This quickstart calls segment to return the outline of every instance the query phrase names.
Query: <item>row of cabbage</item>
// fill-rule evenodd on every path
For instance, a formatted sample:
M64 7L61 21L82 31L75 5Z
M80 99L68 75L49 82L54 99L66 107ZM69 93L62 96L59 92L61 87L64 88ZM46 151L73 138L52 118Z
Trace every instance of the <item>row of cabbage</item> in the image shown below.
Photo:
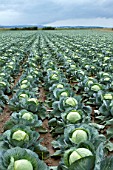
M30 38L28 43L27 41L26 43L27 37L26 39L19 39L22 40L18 42L14 38L13 42L15 40L15 45L11 46L7 51L1 53L0 56L0 112L2 112L5 106L8 102L8 94L9 96L12 92L12 90L11 90L14 84L14 79L19 75L22 68L21 67L22 63L26 60L28 52L30 49L28 50L29 47L33 42L36 37L34 34L31 38L29 36L28 38ZM18 49L17 42L20 47ZM2 41L3 45L5 44ZM11 42L8 44L11 44L12 40Z
M36 113L44 112L44 114L40 114L40 117L43 119L45 115L45 110L41 102L37 98L38 94L38 85L40 84L40 80L41 74L38 67L39 65L38 61L40 57L37 54L35 49L37 48L38 44L38 37L32 33L32 38L28 37L28 41L23 45L19 50L16 46L12 51L12 49L8 51L8 56L6 64L2 67L1 74L1 81L3 97L5 96L5 100L4 107L1 103L2 108L5 108L5 104L9 104L8 105L12 113L9 120L5 123L4 128L5 131L1 134L0 139L0 169L3 170L36 170L49 169L44 162L39 159L45 159L48 155L48 150L41 145L42 138L41 140L40 135L36 130L36 128L42 128L42 121L38 119L38 115ZM18 80L14 86L15 75L17 76L18 74L20 75L19 80ZM12 94L10 99L9 96L10 92ZM20 69L22 63L22 71ZM11 85L14 85L12 88ZM0 100L3 102L3 99ZM20 74L20 70L22 73Z
M77 54L68 47L66 51L59 48L62 42L66 49L67 42L70 41L68 38L66 42L63 36L59 38L56 36L60 33L53 34L55 33L48 33L43 37L46 43L43 47L43 60L42 64L44 68L44 74L47 75L45 82L45 87L50 90L50 94L48 94L48 99L49 107L53 108L49 118L50 119L49 123L53 136L57 136L56 140L52 142L53 146L58 151L52 156L62 156L63 154L63 159L57 169L78 169L82 168L91 170L92 169L106 169L109 160L109 169L113 168L112 167L112 157L106 157L108 150L112 151L112 143L109 141L112 137L112 128L110 127L107 131L107 138L101 133L101 129L105 128L105 125L100 125L99 122L92 123L91 117L92 111L91 107L86 105L89 104L97 109L94 111L98 114L103 114L101 109L106 102L112 102L112 93L108 87L110 79L108 81L110 69L106 71L105 63L107 59L111 65L112 55L110 50L108 57L103 55L105 60L102 60L103 69L96 64L95 72L92 72L91 64L84 68L84 63L85 57L88 61L88 56L82 57L79 50L79 55ZM106 125L105 118L109 119L113 117L111 117L102 116L98 115L98 119L101 118ZM68 80L75 83L72 89L68 82ZM100 95L101 103L97 102L96 95ZM96 75L96 68L98 68L100 72ZM100 76L105 72L105 78ZM111 122L110 126L112 123L112 119L106 122ZM98 61L100 59L95 57L97 59L93 59ZM107 116L108 116L109 112L107 108ZM81 67L78 65L81 64ZM105 108L104 111L105 114Z
M81 94L83 98L83 102L87 104L90 104L98 109L98 111L96 110L95 116L98 120L98 122L103 124L105 119L107 118L108 120L107 124L111 123L109 121L110 118L112 121L112 110L113 106L112 102L113 98L113 76L112 68L113 60L112 56L113 52L112 43L113 43L112 38L113 35L111 34L98 33L94 32L96 34L91 34L91 32L81 32L81 36L80 34L76 35L75 33L73 40L72 38L66 41L62 37L62 39L57 37L58 42L60 42L60 46L57 42L54 36L52 34L52 40L54 44L53 43L52 49L55 49L56 57L60 64L60 66L64 71L66 75L67 78L71 81L76 83L73 88L75 89L77 93ZM70 46L66 44L69 44L70 40L75 42ZM89 35L84 35L87 33ZM99 36L98 38L96 37Z
M107 43L107 47L103 44L99 46L99 40L96 34L96 46L94 37L95 33L87 32L87 36L82 32L53 32L39 33L37 39L34 43L27 59L24 64L22 74L18 82L13 90L13 96L9 102L10 109L16 111L11 115L11 119L5 125L5 131L1 137L1 149L4 150L1 156L1 168L12 170L12 169L21 170L21 162L28 170L37 170L48 169L48 167L41 161L38 159L44 159L48 153L47 149L40 144L41 140L39 140L39 133L36 132L36 128L41 129L42 123L41 119L49 118L49 124L52 134L56 140L52 142L53 147L57 150L53 156L56 157L63 157L58 167L50 167L49 169L55 169L64 170L85 169L89 170L93 169L97 170L101 169L104 170L112 168L112 157L105 157L107 154L107 148L112 149L112 143L109 143L109 140L112 136L112 130L110 127L107 132L107 139L100 131L106 124L106 115L100 115L103 113L100 109L105 102L112 102L112 95L111 84L109 87L109 81L101 82L100 81L103 72L107 72L105 78L107 78L112 68L112 55L111 57L112 50L111 43ZM40 81L44 81L44 88L48 91L46 105L54 110L48 115L46 115L46 109L36 96L39 96ZM95 112L98 116L98 122L92 123L92 109L88 104L96 108ZM110 111L107 124L112 125L111 109ZM100 103L98 104L96 96L100 94ZM105 42L107 36L106 33L102 41ZM106 60L109 64L109 67L106 67ZM102 37L101 33L99 38L103 38ZM106 49L110 49L106 53ZM17 152L19 156L15 156ZM39 157L34 152L38 153ZM107 85L103 84L107 82ZM68 84L73 83L75 84Z

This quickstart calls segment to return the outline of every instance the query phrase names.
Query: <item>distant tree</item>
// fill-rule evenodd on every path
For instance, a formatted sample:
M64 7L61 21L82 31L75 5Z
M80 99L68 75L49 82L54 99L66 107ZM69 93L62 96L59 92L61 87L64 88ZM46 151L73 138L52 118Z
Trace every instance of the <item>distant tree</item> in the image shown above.
M36 26L32 27L25 27L21 28L15 27L16 28L11 28L11 30L38 30L38 27Z
M47 26L49 27L43 27L42 30L55 30L55 27Z
M35 26L34 25L33 30L37 30L38 28L39 27Z

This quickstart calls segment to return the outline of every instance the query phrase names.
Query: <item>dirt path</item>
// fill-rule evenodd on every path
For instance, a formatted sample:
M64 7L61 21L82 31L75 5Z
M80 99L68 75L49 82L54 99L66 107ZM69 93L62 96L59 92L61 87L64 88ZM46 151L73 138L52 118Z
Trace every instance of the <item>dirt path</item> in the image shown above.
M44 139L43 140L41 144L46 147L47 147L48 151L49 149L50 157L49 158L45 160L45 163L49 166L58 166L59 164L60 159L59 158L57 159L50 156L53 155L55 151L54 148L53 148L51 143L54 139L51 134L50 131L48 124L48 119L45 119L43 122L43 126L47 131L48 132L44 134L40 134L40 137ZM43 87L40 88L40 94L39 92L40 96L40 101L44 102L46 99L45 91Z
M43 122L43 126L48 132L45 134L41 134L41 138L43 138L43 140L41 144L46 147L47 147L48 151L49 149L50 157L49 158L45 160L45 163L49 166L58 166L59 164L60 159L59 158L57 159L50 156L53 155L55 151L53 147L52 146L51 142L54 140L50 132L48 124L48 120L46 118Z
M11 112L8 105L6 105L6 106L3 111L3 112L0 116L0 134L4 132L4 126L5 122L7 122L10 118Z

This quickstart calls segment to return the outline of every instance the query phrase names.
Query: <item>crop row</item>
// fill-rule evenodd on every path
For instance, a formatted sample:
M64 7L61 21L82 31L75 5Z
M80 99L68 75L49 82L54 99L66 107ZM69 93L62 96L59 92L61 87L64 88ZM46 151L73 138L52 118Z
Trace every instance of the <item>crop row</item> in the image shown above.
M53 135L60 134L57 141L53 142L53 146L59 150L53 156L60 156L64 155L63 161L61 163L63 169L70 169L83 167L89 169L95 168L102 169L103 163L108 158L105 158L106 153L106 149L112 150L112 143L109 141L112 136L112 128L107 129L107 138L101 133L101 129L104 129L106 124L105 120L107 117L109 123L112 118L107 108L107 115L95 117L98 119L101 118L102 125L98 124L95 120L91 120L92 113L95 111L98 115L104 113L100 110L104 102L112 102L112 89L108 87L110 79L109 76L109 69L105 75L105 80L99 84L101 77L98 72L98 78L96 81L96 76L94 73L90 72L90 68L84 67L83 66L81 70L78 64L78 67L75 63L80 64L81 62L81 58L77 56L74 57L75 61L73 59L70 54L70 50L68 49L69 55L65 56L66 54L55 46L46 38L46 42L48 43L49 50L45 48L44 60L47 55L47 59L43 63L45 71L47 70L47 77L45 81L46 83L45 87L51 86L53 87L49 87L51 93L53 93L53 97L51 94L50 98L53 98L53 102L52 106L53 110L52 115L53 119L50 119L49 124L52 128ZM91 153L88 152L89 156L85 155L87 158L78 161L73 164L74 161L78 160L76 156L76 149L80 148L84 148L84 147L89 149L90 147L90 151L92 151L94 158L90 159ZM71 78L72 73L73 75L71 82L76 81L73 87L76 91L77 95L74 95L73 90L70 90L69 84L67 87L67 81L64 77L64 73L68 79ZM88 87L82 89L80 85L82 84L82 78L86 78L85 82ZM101 102L99 108L99 102L96 103L96 97L94 97L100 93L101 95ZM72 104L71 107L66 105L65 102L69 100ZM89 104L97 109L91 112L91 107L86 105ZM66 125L66 118L71 120L71 124ZM112 51L106 59L110 62L112 59L110 55ZM106 68L103 60L103 73ZM74 121L76 113L77 115L78 122ZM82 163L86 162L85 167L84 167ZM62 68L65 71L62 75ZM56 66L60 66L61 70ZM75 139L71 139L74 135ZM99 163L98 160L99 156L100 158ZM91 163L90 168L89 165L90 161ZM75 123L77 125L71 125ZM66 149L70 149L65 152ZM74 159L74 153L75 155L75 160ZM78 74L76 73L78 69ZM98 166L96 165L98 161ZM49 34L49 38L51 38ZM104 58L107 56L103 56ZM99 71L101 71L101 67ZM110 115L108 118L108 114ZM68 148L72 147L72 149Z
M112 134L113 97L112 62L113 48L112 34L87 31L56 31L52 32L33 32L27 33L20 32L12 36L8 43L9 50L6 48L2 48L0 62L1 71L0 76L0 93L1 115L4 111L7 104L10 109L11 113L10 119L4 124L4 132L1 136L0 148L2 153L0 157L1 165L1 170L10 169L20 170L21 162L28 170L40 170L44 169L63 170L73 170L77 169L96 170L112 170L112 156L107 156L113 151ZM54 139L52 145L55 151L54 155L49 155L49 152L47 148L41 144L42 140L40 133L45 133L43 126L43 121L47 119L50 131ZM58 166L48 166L42 161L50 156L56 159L61 158ZM40 88L45 89L46 98L43 102L40 98ZM13 36L18 37L16 41L19 44L13 43ZM4 36L3 44L9 38ZM17 82L15 82L15 78L17 78ZM21 35L23 35L21 40Z
M9 120L5 123L4 128L5 131L2 134L0 138L0 165L0 169L4 170L8 169L10 170L14 169L16 170L23 169L36 170L49 169L44 162L39 159L44 159L44 157L47 157L48 153L47 149L41 145L40 133L36 131L36 128L40 128L42 125L42 121L38 119L37 111L39 112L40 109L45 111L41 103L37 100L38 92L38 86L40 82L39 77L40 79L40 73L38 69L38 57L35 51L36 45L37 47L38 37L32 33L32 37L27 37L29 41L25 43L25 39L24 42L25 44L17 51L15 46L13 50L9 50L11 56L7 57L7 61L5 65L6 66L2 66L1 79L1 91L3 98L1 101L1 113L7 104L11 111L11 115ZM15 75L17 79L17 82L15 82ZM10 98L8 97L11 93Z

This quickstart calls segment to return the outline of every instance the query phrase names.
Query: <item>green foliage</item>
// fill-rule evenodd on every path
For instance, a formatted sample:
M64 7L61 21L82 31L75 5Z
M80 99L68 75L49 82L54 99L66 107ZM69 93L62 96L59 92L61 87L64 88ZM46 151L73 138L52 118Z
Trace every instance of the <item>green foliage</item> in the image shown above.
M24 169L25 168L30 168L28 169L31 170L41 170L43 169L48 170L48 168L45 163L38 158L37 154L36 154L30 150L29 149L25 149L17 147L11 149L9 149L6 151L1 153L0 151L0 169L5 170L13 170L14 168L18 168L15 170L21 170L22 166L25 165ZM21 163L21 168L20 166ZM29 167L28 166L29 164Z
M42 30L55 30L55 27L47 26L49 27L43 27Z

